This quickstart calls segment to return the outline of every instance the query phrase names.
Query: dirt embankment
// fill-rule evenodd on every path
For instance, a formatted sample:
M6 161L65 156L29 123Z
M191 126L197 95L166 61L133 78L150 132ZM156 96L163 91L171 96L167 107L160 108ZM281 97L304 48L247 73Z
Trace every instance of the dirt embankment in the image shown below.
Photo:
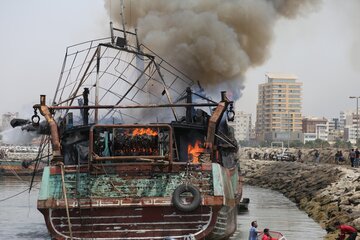
M296 162L271 161L244 159L240 161L242 172L245 177L245 182L249 184L272 189L280 192L294 202L311 217L329 232L327 239L335 239L333 223L338 220L338 221L352 225L360 230L360 168L355 169L343 166L339 166L331 164L308 164Z

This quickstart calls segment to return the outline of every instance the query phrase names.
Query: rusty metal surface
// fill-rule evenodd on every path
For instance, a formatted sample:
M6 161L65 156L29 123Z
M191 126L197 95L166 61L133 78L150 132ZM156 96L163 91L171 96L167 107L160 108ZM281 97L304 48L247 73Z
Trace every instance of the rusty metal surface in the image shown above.
M173 136L173 132L171 126L168 124L146 124L148 125L140 124L112 124L106 125L100 124L96 124L90 128L89 139L89 152L91 153L90 158L89 164L91 165L93 160L97 161L112 160L124 160L128 159L139 160L143 159L144 160L148 159L161 160L166 160L172 163L173 159L172 160L173 144L173 140L171 136ZM102 129L100 128L113 129L139 129L143 128L160 129L167 129L169 137L168 152L165 156L159 156L161 155L155 156L144 155L134 156L97 156L94 152L94 133L95 129Z
M180 212L173 207L156 207L150 208L128 207L123 208L91 209L70 209L70 215L74 239L86 238L97 239L163 239L170 236L174 239L183 239L191 236L196 239L203 239L212 231L217 219L218 212L221 207L200 207L193 212L189 213ZM67 221L64 217L65 209L47 209L42 211L51 234L54 239L64 239L69 237L68 225Z
M215 138L215 134L217 126L222 116L226 109L226 103L224 102L220 102L212 115L209 120L207 134L207 139L206 141L210 149L213 149L214 142Z
M92 166L98 170L96 173L104 173L112 170L118 172L118 174L125 173L129 175L138 176L140 172L174 172L185 171L187 168L192 171L212 171L212 163L200 163L196 164L192 163L189 164L181 162L173 162L171 165L167 162L160 163L158 162L132 162L131 164L127 163L114 163L108 164L94 163ZM76 165L66 165L65 167L66 173L74 173L78 172L83 173L89 173L88 165L80 165L79 167ZM49 169L51 174L60 174L59 168L55 166L50 166Z
M182 239L187 236L191 236L197 239L204 239L207 235L214 239L222 239L234 231L236 224L236 216L234 212L236 200L229 189L231 182L230 178L237 174L236 170L229 171L216 164L195 164L190 166L191 183L199 188L202 196L201 205L193 212L188 213L180 212L173 207L171 198L173 190L184 178L186 165L178 163L165 166L157 166L151 163L144 166L140 164L132 165L117 164L115 167L107 166L104 172L112 170L116 172L98 175L87 172L85 165L76 172L76 166L65 166L65 178L71 222L73 226L72 231L74 239L88 238L101 239L162 239L168 236L178 239ZM65 201L61 191L60 168L55 166L45 168L42 184L48 184L40 187L48 190L47 194L42 194L38 201L38 208L44 215L49 231L54 239L66 239L69 235L69 230L67 223ZM220 196L214 196L213 185L217 185L220 179L228 181ZM220 175L213 179L214 167Z
M131 109L148 108L167 108L174 107L172 108L179 107L192 107L190 106L197 107L207 107L216 106L219 104L211 103L184 103L180 104L179 103L175 104L158 104L138 105L100 105L94 106L96 105L80 106L49 106L49 109L55 110L68 109L66 110L75 109L123 109L127 108Z
M65 172L65 182L69 199L76 198L128 198L151 197L171 197L172 193L176 187L184 182L186 171L178 172L145 172L135 171L131 172L125 168L124 170L116 173L111 173L95 175L89 175L85 172L81 173L72 172L74 173ZM58 167L51 167L56 170L56 175L47 170L48 176L43 175L43 181L47 182L47 193L42 196L42 200L47 199L62 199L62 194L60 176ZM199 171L190 171L191 176L190 183L199 188L202 194L211 196L213 195L212 176L211 172Z
M56 158L61 156L60 147L60 140L58 131L58 127L56 122L53 117L48 107L42 102L42 104L38 105L34 105L34 109L36 108L40 110L40 113L44 116L46 120L49 125L51 134L51 138L53 154L54 158ZM44 101L43 98L42 101ZM42 98L44 97L43 95Z

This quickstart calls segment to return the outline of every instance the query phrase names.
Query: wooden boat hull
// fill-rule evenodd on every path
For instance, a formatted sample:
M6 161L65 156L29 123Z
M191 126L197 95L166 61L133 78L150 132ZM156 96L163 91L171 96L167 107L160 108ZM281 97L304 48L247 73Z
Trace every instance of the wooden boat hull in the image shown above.
M101 196L74 197L72 193L67 193L67 202L62 196L57 167L45 168L38 203L38 208L44 216L47 227L53 239L71 239L70 235L75 239L164 239L168 238L177 239L227 239L236 229L236 220L237 214L235 193L239 186L233 186L231 181L237 181L237 171L232 172L222 167L218 164L210 164L202 167L201 173L202 179L193 172L192 184L199 188L202 196L200 205L194 211L188 212L181 211L174 207L171 195L175 186L178 184L177 179L182 177L176 166L171 169L159 170L164 172L159 182L154 181L149 184L147 175L134 180L133 176L126 183L123 177L119 178L123 173L118 169L116 174L111 178L112 184L116 189L106 190L107 183L102 179L100 184L93 184L92 192L100 192ZM74 179L74 173L70 173L72 167L67 167L67 187L69 191L74 188L70 185L70 179ZM152 188L142 196L128 196L137 189L137 194L147 188ZM85 190L83 190L77 196L85 196ZM65 212L68 205L69 215ZM156 175L156 166L152 172ZM155 187L160 182L162 186ZM127 173L131 175L131 170ZM168 181L164 181L165 176Z
M70 219L73 239L82 239L86 238L97 239L162 239L169 237L176 239L182 239L186 238L201 239L205 238L214 228L219 210L219 207L199 207L196 211L189 213L182 212L170 206L162 207L108 207L88 209L72 209L70 212ZM69 226L65 209L50 209L42 211L48 228L51 234L54 239L70 239L70 235Z

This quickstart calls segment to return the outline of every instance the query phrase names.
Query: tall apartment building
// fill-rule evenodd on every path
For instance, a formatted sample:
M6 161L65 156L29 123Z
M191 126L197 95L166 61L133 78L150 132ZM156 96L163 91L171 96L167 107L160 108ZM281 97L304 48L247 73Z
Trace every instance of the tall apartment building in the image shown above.
M297 140L302 141L303 138L302 133L302 116L301 112L302 108L302 98L301 94L302 90L302 83L297 81L297 76L290 74L284 74L266 73L266 83L259 85L258 92L257 114L256 123L256 136L259 141L290 141Z
M346 123L346 115L344 111L340 111L339 126L339 130L343 131L345 127Z
M236 111L235 114L235 118L233 122L229 122L228 124L234 128L234 136L237 141L249 141L251 136L252 128L252 115L241 111Z

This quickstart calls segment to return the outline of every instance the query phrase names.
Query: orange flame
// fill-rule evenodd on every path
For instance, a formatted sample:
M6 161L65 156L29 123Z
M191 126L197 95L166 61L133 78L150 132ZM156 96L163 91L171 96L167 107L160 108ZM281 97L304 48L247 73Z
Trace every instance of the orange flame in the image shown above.
M190 160L190 154L192 157L193 163L199 163L199 155L205 151L205 148L200 147L201 142L200 140L196 140L194 147L190 144L188 146L188 156Z
M137 128L133 130L132 135L135 136L140 135L144 135L157 136L158 134L157 132L149 128Z

